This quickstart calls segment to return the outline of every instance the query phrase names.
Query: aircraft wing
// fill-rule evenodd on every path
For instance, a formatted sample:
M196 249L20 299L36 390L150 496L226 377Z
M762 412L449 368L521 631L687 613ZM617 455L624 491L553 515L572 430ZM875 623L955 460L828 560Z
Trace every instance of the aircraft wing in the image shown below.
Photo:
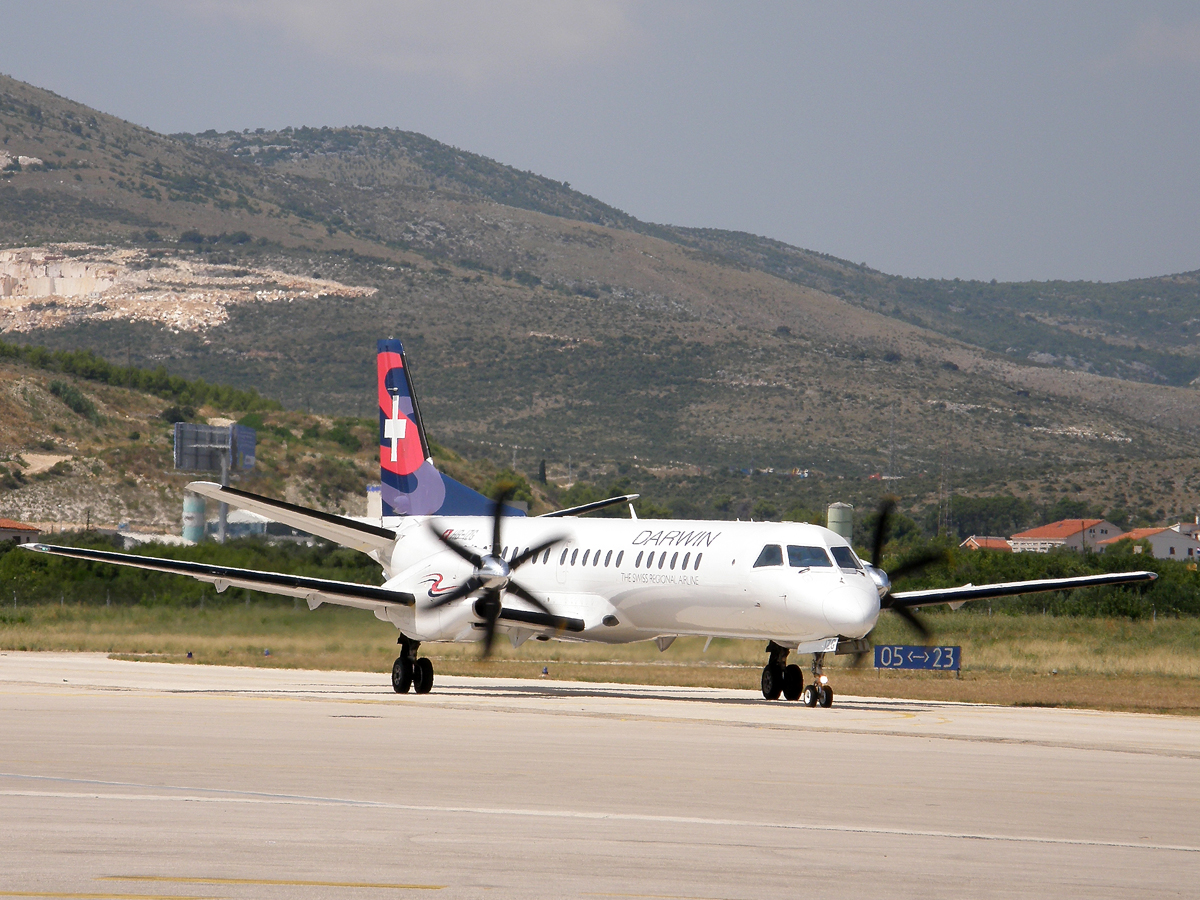
M202 496L262 515L267 518L335 542L340 545L366 553L379 550L380 554L390 553L396 538L394 530L319 511L210 482L198 481L189 484L186 489Z
M201 563L80 548L41 544L24 544L23 549L78 559L122 565L187 576L213 584L219 593L231 586L304 599L313 608L323 602L374 610L396 605L413 606L416 600L412 594L389 590L383 587L294 575L221 566Z
M951 588L895 592L887 595L881 605L885 608L907 608L946 603L957 606L968 601L1042 592L1059 591L1094 586L1129 584L1154 581L1158 577L1156 573L1147 571L1106 574L981 585L968 585Z

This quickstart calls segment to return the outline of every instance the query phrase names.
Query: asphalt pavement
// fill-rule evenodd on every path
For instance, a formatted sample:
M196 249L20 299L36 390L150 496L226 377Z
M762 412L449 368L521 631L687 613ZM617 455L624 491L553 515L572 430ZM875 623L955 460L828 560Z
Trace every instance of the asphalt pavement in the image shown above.
M1200 883L1200 719L838 696L832 709L813 709L743 691L440 676L429 696L395 695L386 673L348 673L123 662L95 654L0 653L0 897L461 898L653 897L657 898L886 897L1194 897Z

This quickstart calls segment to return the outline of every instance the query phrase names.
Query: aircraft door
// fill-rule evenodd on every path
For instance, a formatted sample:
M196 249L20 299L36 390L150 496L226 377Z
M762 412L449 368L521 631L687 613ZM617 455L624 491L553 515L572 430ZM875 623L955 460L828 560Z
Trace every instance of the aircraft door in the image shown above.
M764 546L751 569L746 582L746 606L739 616L748 626L769 629L786 626L786 608L787 594L785 586L785 574L788 570L785 563L782 545L770 544Z

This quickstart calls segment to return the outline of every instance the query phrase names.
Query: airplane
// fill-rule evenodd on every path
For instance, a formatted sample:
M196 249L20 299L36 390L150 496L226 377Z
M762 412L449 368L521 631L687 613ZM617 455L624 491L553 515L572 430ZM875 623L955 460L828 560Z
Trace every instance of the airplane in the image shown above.
M825 670L826 655L852 655L861 662L881 613L891 609L928 640L929 631L913 611L920 607L1039 592L1154 581L1156 573L1143 571L913 591L894 591L891 582L932 561L926 556L888 574L880 564L891 504L880 510L869 561L862 560L844 537L824 527L804 523L637 519L630 494L532 517L510 503L510 490L488 498L439 471L433 462L402 342L391 339L378 341L377 368L382 517L374 519L336 515L202 480L187 485L191 492L247 510L366 554L381 566L383 582L378 586L63 546L28 544L33 551L183 575L213 584L219 593L231 586L304 599L312 610L326 603L366 609L398 628L400 651L391 672L395 692L427 694L435 682L432 661L418 652L426 642L481 642L486 657L500 632L517 648L528 639L622 643L653 640L662 652L680 635L766 641L760 691L766 700L802 700L805 706L831 707L834 695ZM627 502L630 518L582 518L585 513ZM808 684L799 665L787 661L791 654L813 654Z

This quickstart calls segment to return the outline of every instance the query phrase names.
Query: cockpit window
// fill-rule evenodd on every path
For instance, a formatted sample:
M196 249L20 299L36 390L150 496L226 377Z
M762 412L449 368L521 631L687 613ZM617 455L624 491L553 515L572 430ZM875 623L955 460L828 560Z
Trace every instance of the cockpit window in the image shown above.
M862 566L853 552L848 546L836 546L831 548L832 553L840 568L851 571L861 570Z
M832 567L833 564L824 548L808 546L787 545L788 564L793 567L805 568L810 567Z
M783 566L783 557L780 545L773 545L769 544L763 547L753 567Z

